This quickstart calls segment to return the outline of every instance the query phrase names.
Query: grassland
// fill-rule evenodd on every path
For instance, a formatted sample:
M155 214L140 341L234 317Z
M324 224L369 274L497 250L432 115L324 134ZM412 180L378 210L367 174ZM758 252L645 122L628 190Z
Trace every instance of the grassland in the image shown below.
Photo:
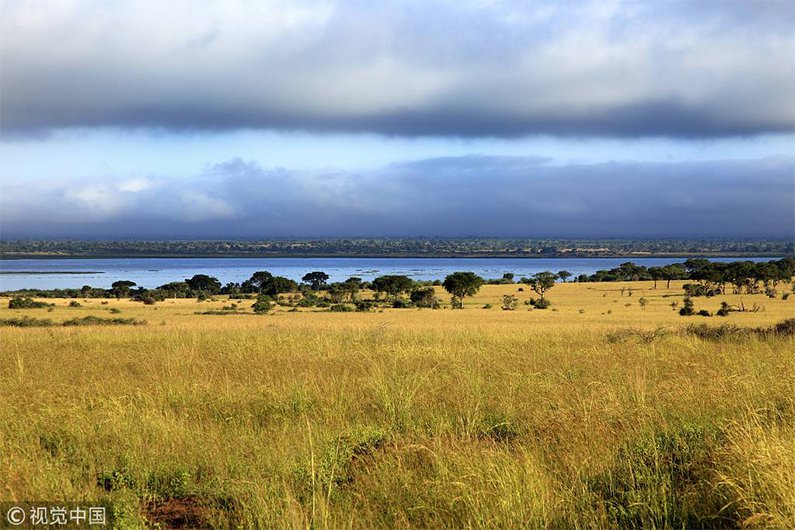
M392 527L669 528L795 528L795 341L790 337L743 336L707 341L682 330L689 323L766 326L795 315L795 301L743 295L745 305L762 304L764 311L719 317L680 317L669 304L682 299L680 282L652 291L651 282L557 285L549 294L554 310L529 310L516 285L486 286L462 310L392 309L372 313L288 312L281 308L268 315L241 314L203 315L195 313L218 310L229 301L168 300L149 307L130 301L79 300L83 307L68 307L69 300L50 300L56 308L9 310L1 299L0 320L25 316L58 322L88 315L146 320L146 326L0 327L0 500L49 499L102 500L113 506L117 527L164 526L363 528ZM696 298L696 308L714 312L724 300L736 305L740 296ZM516 294L521 301L516 311L500 310L502 294ZM632 286L633 296L622 296L620 288Z

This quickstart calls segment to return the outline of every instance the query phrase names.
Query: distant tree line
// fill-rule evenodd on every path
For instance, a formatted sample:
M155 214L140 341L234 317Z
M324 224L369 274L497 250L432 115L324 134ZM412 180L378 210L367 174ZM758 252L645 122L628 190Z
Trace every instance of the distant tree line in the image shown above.
M668 288L672 280L691 280L696 283L685 284L686 294L693 296L711 296L721 294L726 294L727 286L731 286L732 292L736 294L746 293L751 294L774 294L777 284L781 282L790 282L795 272L795 258L790 257L777 260L757 263L749 261L715 262L702 258L692 258L680 263L657 267L647 267L627 262L614 269L598 271L592 275L579 275L577 282L594 282L639 281L643 280L652 281L656 290L657 282L665 281Z
M691 256L696 255L719 256L792 256L795 252L795 245L792 240L671 239L571 239L473 238L357 238L244 240L146 241L46 240L0 240L0 258L27 257L174 257L197 256L229 257L288 256L361 256L380 257L391 256L486 257L588 257L631 256Z
M24 290L7 293L18 297L69 298L128 298L148 305L171 298L195 298L201 301L216 295L225 295L232 299L255 299L254 310L267 313L276 303L294 307L327 307L333 310L367 310L377 307L420 307L437 308L441 305L433 286L441 286L450 294L452 308L463 308L465 298L475 295L483 284L514 284L514 273L506 273L499 279L486 280L472 272L464 271L452 273L443 280L416 281L405 275L382 275L368 282L354 276L340 282L329 283L330 276L322 271L312 271L303 276L300 283L288 278L274 275L267 271L258 271L241 283L231 282L224 285L217 278L204 274L197 274L182 281L170 282L153 289L146 289L129 280L114 281L110 289L95 288L87 285L79 289ZM694 257L682 263L648 268L628 261L613 269L598 271L592 275L580 275L575 280L581 282L652 281L655 289L658 282L665 281L669 287L672 280L692 280L684 285L686 296L711 296L725 293L730 285L733 293L764 294L774 296L779 282L791 282L795 269L795 258L756 263L748 261L720 263ZM540 310L550 306L545 294L559 282L564 282L573 275L565 270L556 273L545 271L518 279L519 283L527 286L541 298L526 302ZM516 304L513 296L503 299L503 309L514 309ZM364 290L373 291L372 299L362 299L359 293Z

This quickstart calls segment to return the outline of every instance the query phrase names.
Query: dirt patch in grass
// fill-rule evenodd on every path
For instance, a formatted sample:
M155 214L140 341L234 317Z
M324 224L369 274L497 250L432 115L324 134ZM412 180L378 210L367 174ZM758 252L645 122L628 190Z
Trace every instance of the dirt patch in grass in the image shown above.
M159 528L168 529L195 528L212 528L212 506L207 500L196 496L187 496L189 497L172 498L150 501L145 504L144 509L146 519L151 523L159 524Z

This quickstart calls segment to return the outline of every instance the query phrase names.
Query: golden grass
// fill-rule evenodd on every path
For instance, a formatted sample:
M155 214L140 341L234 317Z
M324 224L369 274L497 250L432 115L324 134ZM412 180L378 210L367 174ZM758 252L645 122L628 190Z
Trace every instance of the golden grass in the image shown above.
M705 341L677 331L689 323L767 326L795 314L795 301L743 295L744 305L763 304L764 311L709 318L679 316L668 304L681 300L681 283L652 291L650 282L623 284L634 289L633 296L620 296L621 283L557 285L549 294L555 310L529 310L516 286L485 286L462 310L398 309L369 313L287 312L281 308L269 315L195 315L229 301L168 300L151 307L128 301L81 300L82 308L68 308L68 300L57 300L55 309L8 310L3 299L0 318L25 315L58 321L85 315L109 316L110 307L122 311L116 316L148 320L147 326L0 328L0 500L66 499L105 500L114 505L118 527L136 527L157 521L168 526L163 506L188 509L194 523L208 526L321 527L446 527L659 528L748 526L770 528L795 527L795 345L791 338L752 336L732 341ZM609 340L610 331L627 328L670 330L650 340ZM739 297L696 298L696 308L715 311L724 299L734 304ZM517 311L501 311L500 298L509 292L521 297ZM636 300L649 300L644 310Z

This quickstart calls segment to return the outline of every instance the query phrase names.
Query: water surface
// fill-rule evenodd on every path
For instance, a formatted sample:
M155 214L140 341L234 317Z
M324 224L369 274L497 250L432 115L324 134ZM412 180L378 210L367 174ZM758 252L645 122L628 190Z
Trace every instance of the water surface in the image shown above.
M598 270L613 268L626 261L649 267L683 262L685 258L130 258L126 259L110 258L106 259L30 259L0 261L0 290L5 291L27 288L43 289L66 288L79 288L84 285L108 289L115 280L130 280L143 287L152 288L174 281L180 281L200 273L216 277L223 283L244 281L256 271L264 270L299 281L306 272L319 270L328 273L331 281L340 281L356 275L367 281L384 274L402 274L417 280L443 279L446 275L456 271L472 271L485 278L499 278L505 273L515 273L516 278L547 270L554 271L567 270L575 276L582 274L592 274ZM734 261L740 258L714 258L713 261ZM773 258L747 258L753 261L767 261Z

